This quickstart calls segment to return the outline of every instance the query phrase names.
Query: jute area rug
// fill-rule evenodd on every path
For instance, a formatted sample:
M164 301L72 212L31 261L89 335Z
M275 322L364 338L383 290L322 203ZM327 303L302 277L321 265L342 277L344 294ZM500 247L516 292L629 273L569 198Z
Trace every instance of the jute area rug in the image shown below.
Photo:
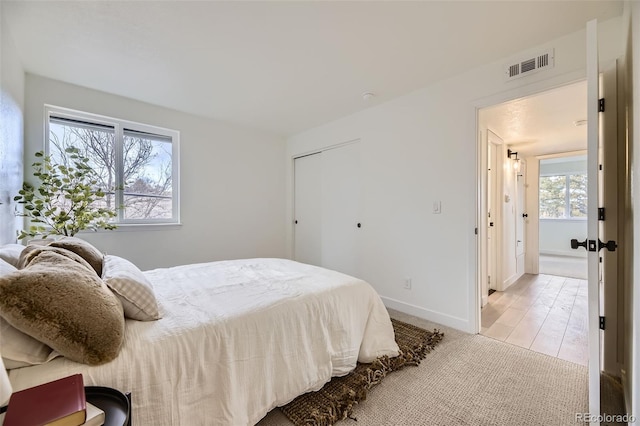
M347 418L355 419L352 415L353 409L357 403L366 399L369 390L384 379L388 373L399 370L410 365L416 366L443 338L443 334L436 329L432 332L392 318L396 341L400 349L400 355L392 358L384 356L369 364L358 363L354 371L345 376L334 378L318 391L305 394L300 396L281 408L284 415L296 426L328 426Z
M357 422L348 418L337 423L337 426L511 426L542 426L581 425L575 414L588 412L588 375L586 367L486 337L467 333L389 309L391 317L429 330L437 327L447 335L417 368L405 368L386 377L379 385L372 387L367 395L367 399L354 407L352 415L357 418ZM257 426L291 426L292 422L278 409L273 409Z

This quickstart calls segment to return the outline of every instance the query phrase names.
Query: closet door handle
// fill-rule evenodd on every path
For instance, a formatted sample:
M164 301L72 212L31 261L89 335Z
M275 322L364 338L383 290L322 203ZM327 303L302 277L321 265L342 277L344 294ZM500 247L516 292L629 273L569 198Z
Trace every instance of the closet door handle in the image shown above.
M357 223L357 227L360 228L361 228L362 224L361 226L361 223Z

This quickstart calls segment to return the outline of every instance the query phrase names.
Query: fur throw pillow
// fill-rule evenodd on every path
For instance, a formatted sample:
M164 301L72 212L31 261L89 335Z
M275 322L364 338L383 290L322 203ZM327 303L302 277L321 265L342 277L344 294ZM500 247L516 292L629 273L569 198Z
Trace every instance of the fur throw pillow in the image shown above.
M103 259L104 255L99 250L89 243L81 239L74 237L64 237L50 243L49 247L58 247L66 249L75 253L87 261L96 272L100 278L102 275Z
M124 338L124 322L123 309L120 302L95 273L93 269L52 250L42 250L32 257L25 268L0 278L0 315L15 328L46 344L64 356L74 361L94 365L102 364L113 360L118 354Z
M62 248L39 245L29 245L21 252L18 263L17 269L23 269L29 265L31 261L41 253L47 251L57 253L65 257L78 263L89 270L93 270L90 264L85 261L82 257L75 253L66 249Z

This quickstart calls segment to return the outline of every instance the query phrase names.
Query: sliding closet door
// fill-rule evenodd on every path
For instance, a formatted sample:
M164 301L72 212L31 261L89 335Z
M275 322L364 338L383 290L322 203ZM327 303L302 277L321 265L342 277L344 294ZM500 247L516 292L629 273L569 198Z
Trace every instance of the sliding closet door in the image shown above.
M360 215L361 193L360 170L360 143L352 143L325 150L319 153L294 159L294 245L294 257L297 261L321 266L348 274L358 276L359 235L366 224L362 223Z
M322 262L322 236L322 167L321 152L303 157L295 158L294 164L294 259L300 262L321 266Z
M323 173L322 184L322 266L351 275L358 276L358 237L364 225L361 221L360 212L361 189L360 176L360 143L353 143L322 152L322 169Z

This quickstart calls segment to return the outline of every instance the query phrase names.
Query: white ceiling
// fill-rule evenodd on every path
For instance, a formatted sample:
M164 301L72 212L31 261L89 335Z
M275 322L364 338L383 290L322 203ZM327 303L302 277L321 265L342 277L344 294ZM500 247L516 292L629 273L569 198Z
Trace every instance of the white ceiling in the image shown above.
M3 20L13 38L26 71L64 81L183 111L288 135L339 118L474 67L512 55L536 45L583 28L586 21L595 18L603 20L622 14L622 1L513 1L339 2L149 1L50 1L42 2L1 0L0 4ZM378 96L365 103L361 95L367 90Z
M587 146L587 131L586 120L584 125L576 126L575 122L587 119L587 86L586 81L582 81L533 96L505 103L480 110L480 120L514 150L518 152L520 158L527 156L586 150Z

